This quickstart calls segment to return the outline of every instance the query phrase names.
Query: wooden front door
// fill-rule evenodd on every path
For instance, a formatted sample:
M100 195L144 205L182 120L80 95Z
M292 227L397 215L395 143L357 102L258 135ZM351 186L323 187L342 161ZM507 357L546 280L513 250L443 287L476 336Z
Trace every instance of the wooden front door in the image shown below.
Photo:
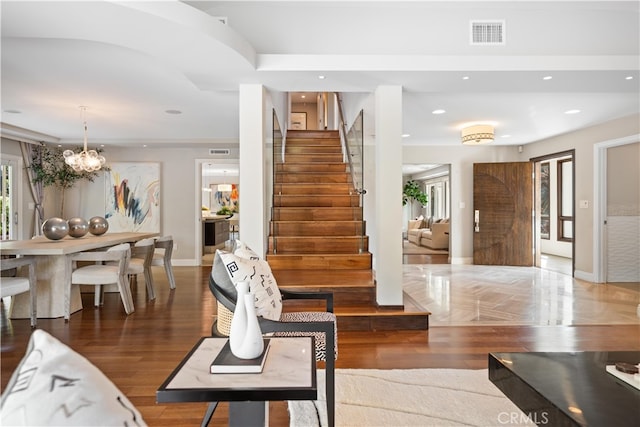
M533 164L529 162L514 162L512 163L482 163L474 164L474 225L473 254L474 264L489 265L533 266Z

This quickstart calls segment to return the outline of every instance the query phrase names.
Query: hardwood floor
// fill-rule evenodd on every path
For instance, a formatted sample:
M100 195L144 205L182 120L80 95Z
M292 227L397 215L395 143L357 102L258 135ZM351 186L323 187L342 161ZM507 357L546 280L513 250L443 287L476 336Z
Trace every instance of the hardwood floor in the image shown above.
M215 304L207 284L210 267L174 267L178 288L171 292L161 267L153 267L157 298L151 302L145 301L145 284L140 280L133 290L136 311L127 317L117 294L106 294L103 308L95 309L92 304L93 294L83 294L84 309L72 315L69 324L62 319L38 319L38 327L47 331L82 354L98 367L125 393L151 426L199 426L206 404L155 404L155 391L190 349L199 337L208 335L215 315ZM571 325L535 325L513 326L510 320L482 326L433 326L427 332L398 331L370 332L339 332L339 349L338 368L466 368L478 369L487 367L487 353L497 351L533 351L640 350L640 323L636 317L625 324ZM3 392L11 374L24 354L31 331L28 320L8 320L3 306L1 320L1 385ZM618 294L615 285L591 294L596 301L576 300L573 313L590 311L598 301L616 299ZM288 419L285 402L271 402L270 426L288 426ZM226 423L226 404L221 404L214 417L213 425ZM634 305L640 301L637 293L627 294L625 298L635 295ZM490 284L486 284L485 293L491 294ZM535 300L544 305L544 299Z

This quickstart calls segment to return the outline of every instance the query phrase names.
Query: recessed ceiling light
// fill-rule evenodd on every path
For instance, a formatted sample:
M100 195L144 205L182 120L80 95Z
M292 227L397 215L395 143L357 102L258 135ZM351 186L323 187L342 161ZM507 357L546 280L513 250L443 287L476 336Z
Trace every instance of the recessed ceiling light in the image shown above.
M548 76L544 76L543 79L544 80L551 80L553 77L549 75Z
M321 80L327 78L323 75L319 75L318 78L321 79Z
M143 148L146 148L147 146L147 144L143 144Z
M565 111L565 114L569 114L569 115L573 114L577 114L581 112L581 110L576 109L573 109Z
M510 134L506 134L504 135L500 136L503 138L510 138L511 136Z
M436 115L443 114L446 112L444 109L437 109L432 111L432 114Z
M165 110L165 113L170 114L177 115L182 114L182 111L173 109L168 109L170 110Z
M631 80L635 77L631 76L626 76L625 79L627 80Z
M462 79L464 80L468 80L471 78L468 76L463 76Z
M402 134L402 138L406 138L410 137L410 134Z

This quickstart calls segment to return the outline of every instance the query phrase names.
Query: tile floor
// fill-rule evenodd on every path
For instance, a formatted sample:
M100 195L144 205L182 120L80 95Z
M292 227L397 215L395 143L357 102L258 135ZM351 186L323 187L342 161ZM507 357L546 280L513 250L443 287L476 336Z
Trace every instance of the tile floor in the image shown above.
M518 267L438 264L413 265L403 265L403 288L408 297L432 313L430 320L430 326L505 325L571 325L640 324L640 283L620 284L596 284L574 279L569 275L550 270L531 267Z

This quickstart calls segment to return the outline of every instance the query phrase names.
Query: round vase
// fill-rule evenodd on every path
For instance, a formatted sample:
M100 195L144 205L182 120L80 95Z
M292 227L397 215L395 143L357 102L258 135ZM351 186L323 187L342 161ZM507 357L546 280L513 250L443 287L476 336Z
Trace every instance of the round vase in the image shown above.
M46 220L42 225L41 230L45 237L51 240L59 240L63 238L68 234L69 228L67 221L61 218L54 217Z
M231 322L229 336L229 340L231 352L238 357L236 353L239 352L242 346L247 327L247 321L246 306L244 303L244 295L248 294L249 290L249 282L238 282L236 285L236 290L237 294L235 307Z
M252 293L244 294L244 302L247 321L246 333L243 340L242 345L235 356L242 359L253 359L259 357L262 353L264 349L264 343L260 327L258 321L255 309L254 295Z

